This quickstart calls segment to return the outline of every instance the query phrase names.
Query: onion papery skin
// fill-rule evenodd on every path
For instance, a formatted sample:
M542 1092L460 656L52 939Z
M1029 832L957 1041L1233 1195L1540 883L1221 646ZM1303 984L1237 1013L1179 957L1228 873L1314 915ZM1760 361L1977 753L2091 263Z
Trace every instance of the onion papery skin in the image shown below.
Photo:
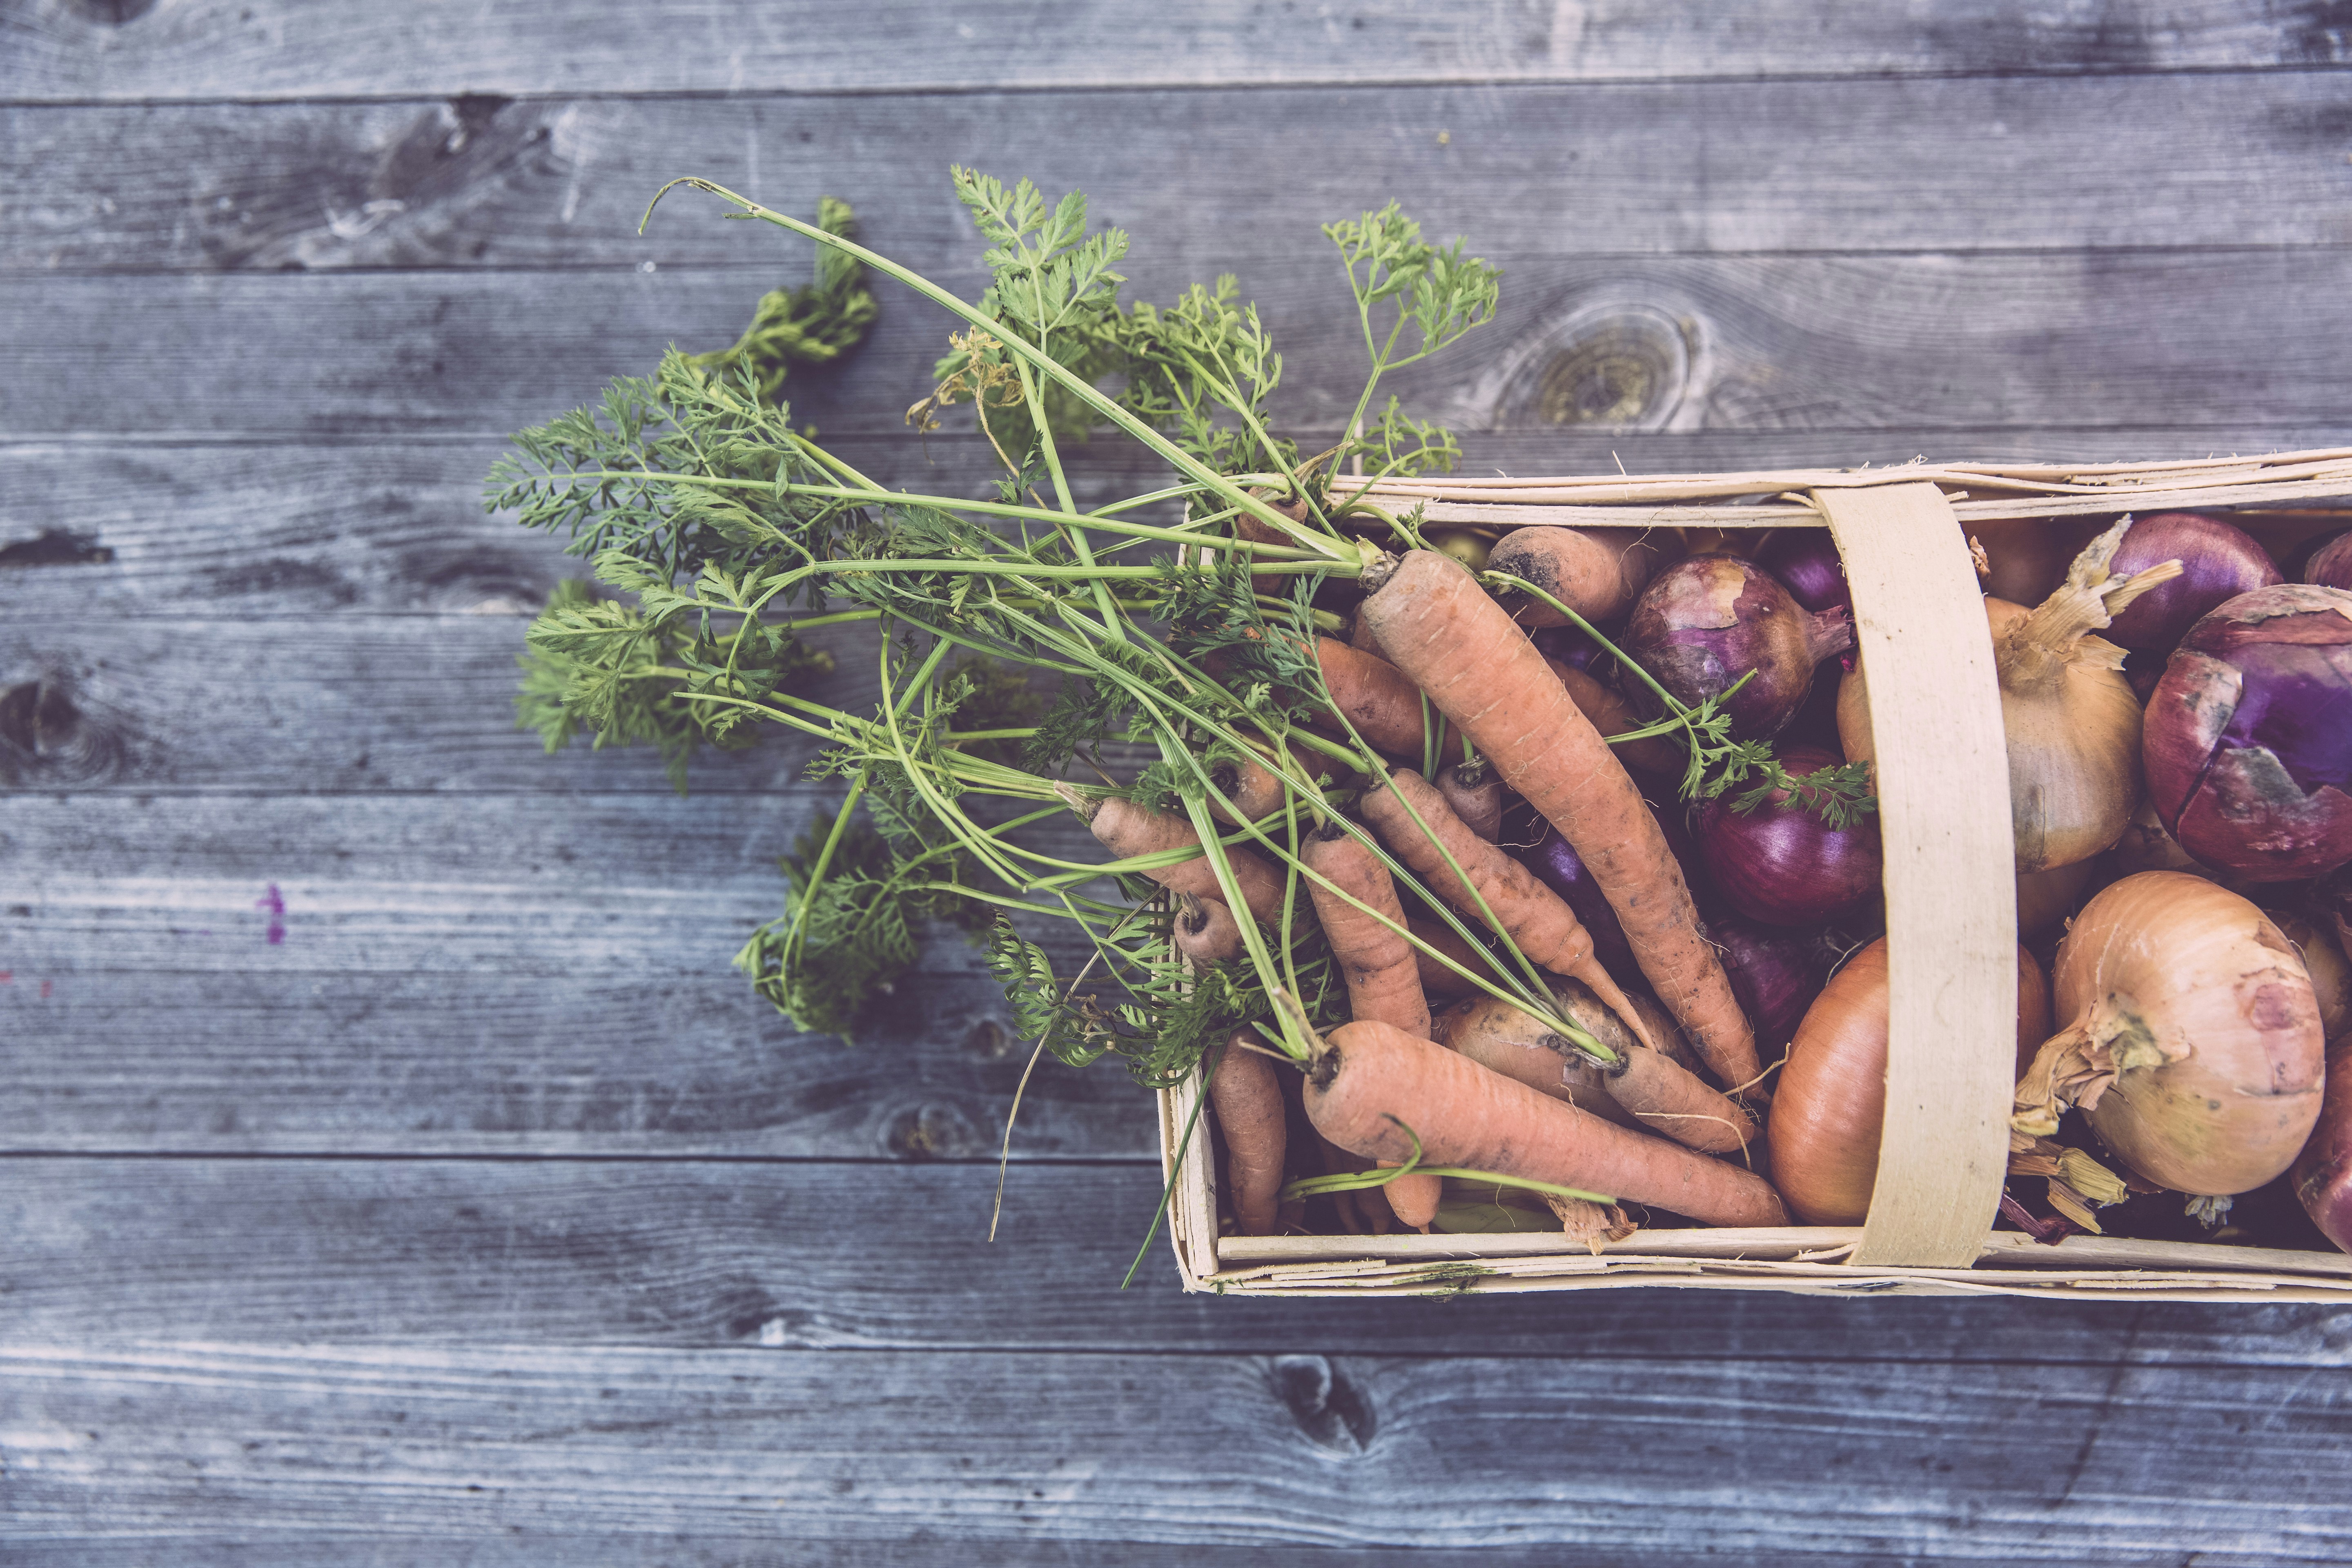
M2019 604L2038 604L2063 582L2070 563L2104 525L2094 520L2032 518L1980 520L1962 523L1963 531L1983 546L1989 569L1981 584L1986 594Z
M1851 592L1841 558L1829 530L1817 528L1776 529L1755 558L1757 564L1772 574L1804 610L1816 613L1835 608L1853 613Z
M2347 531L2323 544L2310 555L2305 566L2303 579L2306 584L2328 587L2343 591L2352 591L2352 531Z
M2352 964L2348 964L2332 930L2294 912L2265 909L2264 912L2294 947L2311 978L2324 1034L2331 1041L2352 1028Z
M2103 890L2078 915L2059 950L2053 978L2055 1014L2063 1029L2088 1028L2137 1047L2143 1065L2124 1065L2084 1113L2105 1146L2147 1181L2192 1195L2227 1196L2256 1188L2284 1173L2305 1143L2320 1112L2324 1039L2311 980L2291 942L2251 901L2208 880L2181 873L2156 871L2130 876Z
M2316 1226L2341 1250L2352 1251L2352 1033L2335 1039L2326 1049L2325 1091L2316 1124L2293 1165L2292 1177L2297 1198Z
M1806 1225L1854 1226L1865 1219L1875 1176L1885 1108L1888 1017L1888 943L1884 938L1859 951L1828 983L1798 1027L1775 1089L1766 1131L1773 1180L1790 1212Z
M2018 951L2018 1007L2016 1038L2016 1062L2019 1077L2022 1077L2041 1046L2054 1030L2053 994L2048 976L2032 954L2021 945Z
M2116 614L2103 636L2120 646L2138 651L2169 652L2198 620L2238 595L2284 582L2284 577L2264 548L2246 531L2221 519L2191 512L2168 512L2137 519L2124 536L2110 564L2113 574L2126 577L2167 560L2179 560L2183 574L2155 587Z
M1861 1225L1867 1214L1877 1167L1885 1109L1889 1016L1888 942L1883 938L1860 950L1829 982L1800 1024L1777 1084L1766 1131L1773 1181L1792 1214L1810 1226ZM2028 970L2038 978L2039 967L2020 949L2020 1036L2046 1016L2047 992L2025 983Z
M2175 652L2148 705L2145 751L2150 799L2167 830L2200 863L2261 883L2323 876L2352 859L2352 592L2286 584L2241 595L2199 622Z
M1698 803L1693 812L1693 837L1713 882L1732 908L1752 920L1776 926L1811 926L1836 919L1860 908L1880 890L1883 867L1880 834L1874 814L1846 828L1832 828L1807 805L1777 790L1751 812L1738 813L1724 795ZM1843 759L1816 747L1787 747L1779 760L1786 773L1800 776L1839 764Z
M1754 1027L1758 1047L1768 1058L1790 1042L1802 1018L1827 983L1832 953L1818 931L1793 931L1764 925L1727 910L1707 911L1704 916L1709 938L1717 949L1737 999Z
M1840 609L1809 613L1768 572L1740 557L1712 553L1685 558L1662 571L1638 600L1619 641L1624 651L1680 701L1694 706L1725 692L1752 669L1753 677L1725 704L1738 739L1765 739L1778 732L1803 704L1819 662L1853 646L1851 616ZM1639 701L1644 694L1631 683L1623 688Z
M2030 937L2050 929L2076 909L2097 871L2097 862L2089 859L2036 873L2020 874L2017 878L2018 931L2021 937Z

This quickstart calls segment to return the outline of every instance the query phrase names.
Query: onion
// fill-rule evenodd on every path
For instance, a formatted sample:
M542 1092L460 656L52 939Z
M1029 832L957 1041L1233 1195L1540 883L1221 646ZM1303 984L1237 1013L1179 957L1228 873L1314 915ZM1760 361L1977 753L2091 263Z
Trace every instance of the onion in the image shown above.
M2352 859L2352 592L2286 584L2241 595L2199 622L2174 653L2149 706L2145 748L2150 798L2168 830L2200 862L2263 883L2324 875Z
M1623 984L1626 976L1640 984L1641 973L1615 911L1580 858L1551 825L1538 817L1533 824L1540 835L1531 847L1509 850L1547 887L1568 904L1592 940L1595 954L1605 969Z
M1800 926L1830 921L1859 909L1880 889L1883 863L1879 829L1874 816L1843 828L1832 828L1815 811L1779 789L1745 815L1721 796L1697 804L1693 812L1693 838L1713 880L1733 910L1769 925ZM1779 761L1787 773L1801 776L1843 762L1834 753L1811 747L1785 747Z
M2141 710L2119 670L2124 650L2090 634L2117 610L2179 571L2168 563L2122 580L2110 575L2107 563L2127 524L2117 523L2078 555L2064 584L2031 612L2002 599L1986 599L2002 705L2017 871L2030 873L2073 863L2105 850L2121 837L2139 796ZM1847 675L1838 699L1840 732L1849 760L1874 758L1864 668Z
M2078 1106L2105 1145L2145 1179L2194 1196L2222 1197L2248 1191L2279 1176L2296 1157L2320 1112L2323 1037L2312 982L2291 942L2251 901L2200 878L2154 870L2127 878L2101 891L2078 915L2060 947L2054 977L2056 1016L2068 1021L2041 1049L2017 1087L2012 1129L2023 1134L2052 1136L2063 1106Z
M2322 1104L2316 1124L2291 1169L2295 1195L2315 1224L2338 1249L2352 1251L2352 1033L2331 1042L2325 1057L2326 1079Z
M1724 693L1744 676L1751 676L1726 705L1736 737L1759 740L1776 733L1804 702L1819 662L1853 646L1851 615L1841 609L1809 614L1769 573L1746 560L1719 552L1690 557L1663 570L1637 602L1620 641L1625 652L1680 701L1694 706Z
M2016 1032L2016 1068L2021 1078L2029 1068L2036 1052L2054 1029L2053 999L2049 979L2035 958L2021 945L2018 952L2018 1001Z
M2087 859L2034 873L2021 874L2017 877L2017 928L2021 937L2032 936L2043 931L2074 910L2095 871L2095 860Z
M1991 519L1962 523L1965 532L1983 548L1987 571L1982 574L1985 593L2018 604L2039 604L2064 582L2070 563L2103 528L2098 522L2074 519L2040 517L2017 519Z
M2157 587L2115 615L2106 633L2109 640L2131 649L2168 653L2197 620L2237 595L2284 580L2264 548L2246 531L2221 519L2191 512L2169 512L2147 516L2130 524L2109 565L2114 575L2126 577L2167 560L2179 560L2182 574Z
M1884 1118L1889 1012L1887 943L1884 938L1859 951L1829 982L1798 1028L1775 1092L1766 1131L1773 1180L1791 1211L1808 1225L1856 1225L1866 1216L1875 1177ZM2025 1032L2032 1001L2025 976L2039 968L2020 950L2020 1033Z
M1600 645L1579 627L1564 626L1537 627L1529 633L1529 639L1548 659L1567 665L1579 670L1588 670L1595 659L1602 657Z
M2347 531L2325 542L2310 555L2305 566L2301 580L2307 584L2352 592L2352 531Z
M1830 531L1821 528L1776 528L1756 557L1756 563L1779 581L1802 608L1814 613L1842 607L1851 616L1853 605L1842 560Z
M2293 912L2267 909L2263 911L2294 947L2311 978L2324 1036L2332 1040L2352 1027L2352 964L2348 964L2334 935L2319 924Z
M1707 933L1719 956L1737 999L1754 1028L1758 1048L1768 1057L1786 1045L1828 979L1832 954L1818 931L1794 931L1764 926L1727 910L1706 915Z

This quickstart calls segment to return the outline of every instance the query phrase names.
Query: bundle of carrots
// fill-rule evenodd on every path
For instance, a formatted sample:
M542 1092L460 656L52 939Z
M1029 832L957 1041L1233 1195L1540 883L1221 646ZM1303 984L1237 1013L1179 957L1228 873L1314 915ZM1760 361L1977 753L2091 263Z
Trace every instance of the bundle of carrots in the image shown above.
M918 960L917 926L945 916L979 926L1020 1026L1064 1062L1118 1056L1153 1086L1204 1075L1228 1223L1237 1231L1556 1228L1599 1248L1640 1223L1761 1226L1859 1217L1878 1145L1868 1033L1879 861L1866 739L1845 718L1850 606L1820 530L1785 531L1731 548L1705 531L1440 528L1369 500L1370 481L1451 466L1453 437L1373 399L1381 379L1493 319L1499 273L1388 209L1330 226L1370 363L1346 435L1312 452L1275 430L1281 358L1227 278L1160 308L1118 300L1125 235L1087 231L1084 203L956 171L957 188L988 242L989 290L971 302L835 233L696 180L737 210L831 247L961 319L918 422L967 404L1003 470L990 501L887 489L812 440L759 387L671 355L657 375L520 438L491 496L530 525L564 530L631 606L573 592L532 627L541 729L626 742L677 725L727 745L764 721L824 742L814 773L849 781L835 821L787 862L791 897L737 958L761 993L804 1026L848 1035L861 998ZM1161 489L1085 509L1074 500L1063 445L1100 431L1135 440L1171 470ZM872 626L880 697L866 713L826 705L805 634ZM2110 1068L2117 1036L2085 1026L2064 1062L2039 1060L2050 1018L2021 1018L2021 1074L2081 1087ZM1035 837L1066 810L1114 857L1070 860ZM1088 957L1069 974L1034 933L1053 918L1076 928ZM1854 1051L1806 1051L1835 1016L1860 1018ZM2021 1170L2059 1172L2066 1145L2037 1133ZM2120 611L2103 565L2082 604Z

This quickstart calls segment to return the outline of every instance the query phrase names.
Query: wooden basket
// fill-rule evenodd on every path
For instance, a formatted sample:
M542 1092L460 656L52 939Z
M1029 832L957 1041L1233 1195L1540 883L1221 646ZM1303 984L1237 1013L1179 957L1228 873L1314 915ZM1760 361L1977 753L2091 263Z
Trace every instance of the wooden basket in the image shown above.
M1169 1222L1185 1289L1257 1294L1416 1294L1664 1285L1821 1292L1989 1293L2143 1300L2341 1300L2352 1292L2352 1256L2072 1235L2054 1246L1991 1227L2006 1172L2015 1031L2015 879L2000 699L1967 529L1979 521L2237 508L2249 531L2312 532L2342 521L2311 510L2352 496L2352 448L2181 463L2100 466L1977 464L1708 475L1383 481L1367 498L1399 511L1419 504L1434 524L1829 528L1848 574L1877 751L1891 992L1886 1106L1877 1177L1865 1223L1858 1228L1644 1229L1596 1255L1556 1234L1221 1237L1209 1130L1193 1113L1200 1079L1160 1094L1163 1163L1175 1178Z

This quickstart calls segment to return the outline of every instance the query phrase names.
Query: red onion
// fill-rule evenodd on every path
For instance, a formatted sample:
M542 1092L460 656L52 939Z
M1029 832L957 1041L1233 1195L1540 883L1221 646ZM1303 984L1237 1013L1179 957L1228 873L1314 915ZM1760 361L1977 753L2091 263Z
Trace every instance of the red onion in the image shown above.
M1566 625L1536 628L1529 634L1531 641L1545 657L1567 664L1579 670L1587 670L1601 655L1599 644L1579 628Z
M2199 862L2263 883L2324 875L2352 859L2352 592L2285 584L2238 595L2197 623L2176 650L2147 708L2143 740L2149 798L2165 827Z
M2352 1034L2333 1040L2326 1052L2323 1102L2316 1124L2291 1170L2296 1195L2315 1224L2340 1249L2352 1252Z
M1880 833L1874 816L1846 828L1831 828L1815 811L1780 790L1745 815L1734 809L1727 795L1699 803L1693 811L1694 837L1714 883L1729 904L1741 914L1772 926L1801 926L1830 921L1863 906L1880 889L1882 868ZM1840 756L1815 747L1787 747L1779 760L1786 772L1799 776L1841 763Z
M2200 618L2241 594L2284 581L2265 549L2248 533L2222 519L2192 512L2168 512L2137 519L2126 532L2109 565L2112 575L2125 578L2168 560L2179 560L2182 574L2150 590L2115 615L2104 636L2128 649L2168 652Z
M1804 702L1819 662L1853 646L1852 616L1841 607L1810 614L1767 572L1741 557L1712 553L1687 558L1663 570L1639 599L1620 641L1623 650L1678 700L1694 707L1729 689L1744 675L1753 674L1727 705L1736 737L1765 739L1777 732Z
M1567 841L1547 822L1537 816L1532 826L1541 833L1531 848L1511 848L1512 853L1570 906L1592 940L1596 959L1622 984L1641 984L1643 976L1614 910L1586 866Z
M1832 954L1818 931L1774 930L1727 910L1708 912L1705 921L1738 1000L1754 1026L1758 1047L1769 1056L1789 1042L1806 1012L1827 982Z
M1806 611L1820 612L1837 607L1853 612L1851 594L1841 557L1828 530L1820 528L1777 528L1756 558L1757 563L1771 574Z
M2313 552L2305 564L2302 580L2307 584L2352 592L2352 530L2335 536Z

